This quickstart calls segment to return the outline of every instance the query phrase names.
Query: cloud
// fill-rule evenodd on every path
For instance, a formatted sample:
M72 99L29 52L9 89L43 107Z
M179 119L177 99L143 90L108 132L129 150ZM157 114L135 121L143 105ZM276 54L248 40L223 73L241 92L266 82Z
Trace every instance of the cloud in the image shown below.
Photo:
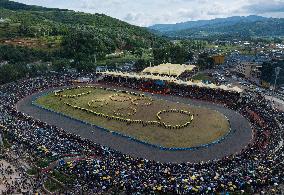
M139 26L143 26L147 25L148 21L147 22L147 17L142 13L127 13L127 14L123 19L123 20L133 24L137 23L141 25Z
M247 12L263 14L265 13L276 12L284 12L284 1L271 0L269 1L265 0L261 0L259 1L255 1L251 4L243 7L243 9L247 11Z
M23 3L40 5L48 7L53 7L64 8L91 13L102 13L125 21L135 25L144 26L160 23L172 23L183 22L192 20L209 19L238 15L243 16L254 14L272 17L284 17L284 0L204 0L130 0L63 0L44 0L40 1L36 0L15 0Z

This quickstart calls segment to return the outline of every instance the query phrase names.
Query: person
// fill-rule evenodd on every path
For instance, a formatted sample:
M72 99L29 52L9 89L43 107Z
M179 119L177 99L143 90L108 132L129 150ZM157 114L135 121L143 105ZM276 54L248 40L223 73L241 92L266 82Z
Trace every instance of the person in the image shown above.
M7 138L19 155L23 151L28 152L32 159L52 159L57 160L72 155L83 157L68 163L52 168L64 174L75 176L74 182L64 183L73 194L80 193L83 187L90 194L94 193L115 192L123 191L129 194L150 194L156 192L160 193L187 194L197 193L202 194L222 193L228 191L242 191L254 193L267 192L272 188L281 191L280 187L284 179L284 147L280 144L283 137L284 114L275 108L260 94L253 94L246 91L241 97L239 93L191 86L171 85L167 91L170 95L202 100L221 104L240 113L249 120L254 130L254 139L239 153L230 155L221 159L195 163L182 163L178 164L157 162L145 159L135 158L104 146L98 144L74 134L67 133L63 130L30 117L16 110L16 103L24 97L49 88L71 86L74 79L84 74L60 74L26 79L0 86L0 121L8 130ZM120 78L119 85L133 89L145 89L145 83L147 82L148 91L160 93L160 88L156 86L154 82ZM117 78L106 77L102 82L110 86L116 86ZM35 181L28 189L36 189L47 177ZM4 170L6 179L9 175Z

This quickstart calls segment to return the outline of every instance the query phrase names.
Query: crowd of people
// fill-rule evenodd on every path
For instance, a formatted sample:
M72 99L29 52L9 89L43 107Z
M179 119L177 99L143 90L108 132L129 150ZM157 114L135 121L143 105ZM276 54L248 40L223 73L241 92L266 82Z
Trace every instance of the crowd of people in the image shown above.
M7 128L7 139L14 145L22 146L35 159L50 159L57 160L67 155L76 154L87 157L81 160L71 163L62 163L54 168L64 174L77 176L76 178L68 187L73 189L74 193L83 191L91 193L108 192L124 192L130 194L170 193L186 194L193 193L200 194L222 192L233 192L264 193L268 190L276 193L284 179L284 161L283 134L284 114L275 108L260 94L253 94L246 92L242 94L227 91L201 88L192 86L181 86L173 84L169 84L164 87L156 86L154 82L147 81L147 90L158 93L162 91L168 94L218 103L236 111L248 118L254 130L253 140L241 152L219 159L206 162L173 164L175 163L163 163L142 159L134 158L107 147L92 142L77 135L67 133L63 130L27 116L27 115L16 110L16 103L26 96L49 88L72 85L72 81L81 75L54 75L28 79L0 86L0 123ZM116 85L141 90L145 90L146 81L107 77L101 82L111 85Z
M27 173L27 168L26 163L21 160L20 159L21 154L23 154L19 147L17 150L8 150L5 152L2 151L2 154L0 160L0 193L1 195L18 194L34 194L38 192L39 188L41 185L40 183L42 180L38 178L29 177Z

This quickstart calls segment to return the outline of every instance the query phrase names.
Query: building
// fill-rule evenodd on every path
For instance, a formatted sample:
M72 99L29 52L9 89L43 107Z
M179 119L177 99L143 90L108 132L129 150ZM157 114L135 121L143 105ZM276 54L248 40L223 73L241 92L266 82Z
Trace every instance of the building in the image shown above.
M96 72L104 72L108 70L107 66L97 66L96 68Z
M0 23L3 23L7 21L6 19L2 18L0 18Z
M1 63L0 61L0 67L1 67L8 64L10 62L6 61L2 61Z
M118 69L120 69L122 71L130 71L135 70L135 62L127 62L129 63L124 63L124 64L118 67Z
M261 71L262 65L256 64L257 63L246 62L242 62L237 66L235 70L237 74L239 74L241 76L253 81L259 79L261 75Z
M214 59L214 64L217 65L224 64L225 60L225 56L223 55L216 55L212 56L213 61Z
M182 74L186 72L188 72L193 73L197 71L197 67L195 65L177 64L165 63L167 64L161 64L157 66L149 67L143 70L142 73L145 74L155 75L166 76L178 77Z
M73 81L76 83L88 83L92 81L92 79L88 77L80 77L76 80Z

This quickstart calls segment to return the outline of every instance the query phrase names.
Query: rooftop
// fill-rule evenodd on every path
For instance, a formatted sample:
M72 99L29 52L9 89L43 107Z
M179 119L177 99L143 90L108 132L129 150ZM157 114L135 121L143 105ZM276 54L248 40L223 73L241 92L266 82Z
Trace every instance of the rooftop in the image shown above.
M167 64L161 64L157 66L151 67L149 67L143 70L142 73L155 74L161 75L176 76L176 77L180 76L183 72L187 71L191 71L197 66L193 65L177 64L165 63Z

